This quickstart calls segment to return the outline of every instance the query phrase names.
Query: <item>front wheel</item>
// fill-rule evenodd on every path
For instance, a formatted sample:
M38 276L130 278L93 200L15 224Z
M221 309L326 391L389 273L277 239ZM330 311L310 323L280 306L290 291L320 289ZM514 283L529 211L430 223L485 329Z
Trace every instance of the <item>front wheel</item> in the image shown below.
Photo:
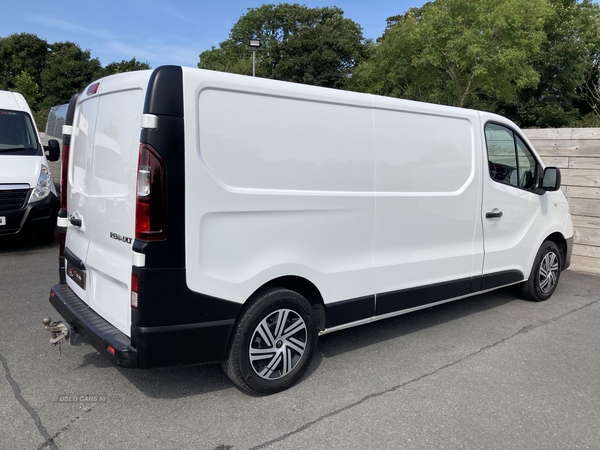
M285 390L297 382L307 369L317 344L318 332L309 302L302 296L290 290L279 288L269 288L251 302L236 324L230 345L225 359L222 364L226 373L235 384L246 392L255 395L267 395Z
M551 241L545 241L542 245L535 258L531 274L528 280L521 285L521 294L526 298L533 301L544 301L551 297L557 287L560 275L562 264L560 252L556 244Z

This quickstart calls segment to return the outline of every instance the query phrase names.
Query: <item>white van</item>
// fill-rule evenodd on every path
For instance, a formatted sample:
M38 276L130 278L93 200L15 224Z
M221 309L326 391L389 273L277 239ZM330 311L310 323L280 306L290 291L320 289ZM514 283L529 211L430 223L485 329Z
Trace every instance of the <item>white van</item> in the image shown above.
M0 91L0 237L21 234L36 234L45 241L53 241L59 206L55 188L51 177L48 161L56 161L60 155L59 143L52 139L47 147L42 146L29 106L22 95L14 92Z
M61 282L52 288L50 301L67 323L44 322L57 339L81 336L119 367L147 367L220 362L233 382L250 394L268 394L288 388L300 378L310 362L319 334L367 323L518 283L524 296L538 301L550 298L571 258L573 229L567 201L560 189L560 170L545 167L529 141L510 120L482 112L189 68L165 66L153 70L116 75L97 81L70 102L65 125L62 187L65 197L59 217L61 240Z

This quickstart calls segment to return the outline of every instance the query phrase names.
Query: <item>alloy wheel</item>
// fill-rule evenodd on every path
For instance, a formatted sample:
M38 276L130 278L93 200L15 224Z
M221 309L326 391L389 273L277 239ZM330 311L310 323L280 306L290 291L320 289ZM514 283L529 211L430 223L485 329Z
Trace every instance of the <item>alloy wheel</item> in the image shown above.
M259 377L269 380L277 380L289 374L297 365L304 355L307 342L307 326L302 317L296 312L290 309L279 309L269 314L261 321L253 332L249 350L249 357L252 368Z

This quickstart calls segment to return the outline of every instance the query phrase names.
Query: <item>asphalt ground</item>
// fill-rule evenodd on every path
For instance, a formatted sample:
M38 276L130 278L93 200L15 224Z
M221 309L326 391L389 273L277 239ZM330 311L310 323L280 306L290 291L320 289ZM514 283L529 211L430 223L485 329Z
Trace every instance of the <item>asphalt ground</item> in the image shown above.
M90 346L51 348L41 322L44 316L60 319L48 302L49 289L58 280L57 247L3 239L0 244L0 449L136 449L140 448L253 449L600 449L600 277L564 271L555 295L544 303L522 301L510 288L320 337L313 363L301 382L286 392L263 398L249 397L235 388L218 365L156 370L119 369L111 365Z

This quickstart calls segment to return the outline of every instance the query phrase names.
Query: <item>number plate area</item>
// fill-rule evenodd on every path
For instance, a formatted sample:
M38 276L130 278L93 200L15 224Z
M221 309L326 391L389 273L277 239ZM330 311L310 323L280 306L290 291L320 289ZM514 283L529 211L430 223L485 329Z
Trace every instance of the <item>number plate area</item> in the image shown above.
M0 216L0 226L5 226L6 224L6 217L4 216Z
M81 289L86 290L86 272L80 269L75 267L71 262L67 261L67 276L77 284Z

